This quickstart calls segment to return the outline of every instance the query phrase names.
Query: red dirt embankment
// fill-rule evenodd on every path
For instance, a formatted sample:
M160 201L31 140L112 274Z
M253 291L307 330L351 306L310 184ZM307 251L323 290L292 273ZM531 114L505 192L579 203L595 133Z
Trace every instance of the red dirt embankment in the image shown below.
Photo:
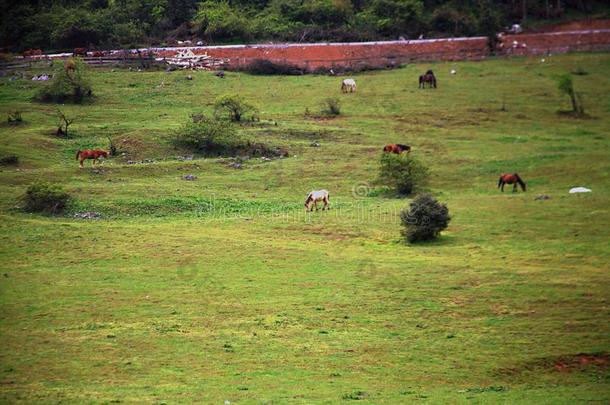
M195 54L205 54L217 58L228 59L227 68L234 69L246 66L256 59L262 59L281 64L288 64L310 71L340 67L356 68L363 67L386 67L414 61L453 60L480 60L491 55L487 37L432 39L354 43L282 44L271 44L199 47L191 48ZM579 51L610 51L610 20L594 20L567 23L543 28L558 30L553 32L545 32L514 34L500 34L496 55L533 55ZM177 48L158 50L161 56L172 56L177 52Z
M194 51L198 53L206 53L210 56L229 59L229 67L236 68L246 66L256 59L264 59L277 63L293 65L306 70L312 71L318 68L348 67L355 68L363 66L380 67L397 65L404 62L431 60L479 60L485 58L489 53L487 37L477 37L475 38L463 38L428 40L396 41L353 43L297 44L267 45L253 45L229 47L207 47Z

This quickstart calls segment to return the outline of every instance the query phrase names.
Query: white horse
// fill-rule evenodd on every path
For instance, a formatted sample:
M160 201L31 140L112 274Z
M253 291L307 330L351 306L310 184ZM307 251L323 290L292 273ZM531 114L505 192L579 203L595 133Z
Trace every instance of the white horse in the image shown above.
M329 194L327 190L318 190L316 191L311 191L307 196L305 202L305 206L306 210L313 211L313 205L318 211L318 207L317 205L318 201L323 201L324 205L322 210L327 209L329 204Z
M356 83L354 79L350 78L342 80L341 90L343 93L350 92L355 92L356 90Z

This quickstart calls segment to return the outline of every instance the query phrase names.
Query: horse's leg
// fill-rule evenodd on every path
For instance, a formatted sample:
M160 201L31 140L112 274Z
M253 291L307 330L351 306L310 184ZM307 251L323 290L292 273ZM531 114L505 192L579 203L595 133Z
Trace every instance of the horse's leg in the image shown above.
M513 185L513 193L517 191L517 184L516 181Z
M84 159L81 158L80 161L80 168L84 168L83 162L84 164Z
M503 180L501 183L501 191L503 192L504 191L504 187L505 183Z
M316 201L315 199L314 203L316 211L318 211L317 199Z

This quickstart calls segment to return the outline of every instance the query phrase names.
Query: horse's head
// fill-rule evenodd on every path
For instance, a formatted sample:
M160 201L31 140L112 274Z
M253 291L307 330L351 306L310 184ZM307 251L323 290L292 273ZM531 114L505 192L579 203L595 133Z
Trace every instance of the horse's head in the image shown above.
M396 146L400 147L401 151L406 151L408 153L411 151L411 147L409 145L399 144Z
M312 193L309 193L306 198L305 203L305 205L304 203L306 209L309 209L313 200Z

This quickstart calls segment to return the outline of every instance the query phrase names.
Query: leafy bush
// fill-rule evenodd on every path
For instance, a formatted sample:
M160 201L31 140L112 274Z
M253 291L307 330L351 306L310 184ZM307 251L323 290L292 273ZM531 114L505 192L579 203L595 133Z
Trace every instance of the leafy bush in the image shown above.
M322 114L331 115L336 115L334 116L340 115L341 111L341 104L339 99L337 98L328 98L323 101L321 110Z
M391 153L387 153L382 155L380 162L380 169L378 183L394 188L398 194L404 195L408 195L426 185L428 178L428 168L417 160L404 153L399 155Z
M557 78L557 82L558 88L562 93L567 95L570 99L572 106L572 113L584 115L584 107L581 99L580 94L576 93L574 89L572 76L567 73L562 75Z
M43 182L39 182L29 186L23 198L25 204L24 209L27 212L39 212L49 214L59 214L63 212L71 198L69 194L63 191L61 187L57 185L53 185Z
M63 63L56 67L53 77L38 93L37 97L40 101L62 103L67 102L80 103L92 96L92 90L86 76L85 64L78 58L70 58Z
M8 113L7 122L11 125L18 125L23 123L23 121L22 114L20 110L15 110Z
M20 162L17 155L11 154L12 155L8 155L0 157L0 166L3 166L16 165Z
M409 208L401 211L400 216L401 222L404 228L401 233L405 236L410 243L434 239L439 236L440 232L446 229L451 219L446 205L438 202L435 198L428 194L420 194L410 203Z
M245 101L242 96L235 94L227 94L217 97L214 104L215 114L218 117L226 116L230 120L234 122L240 122L247 113L255 114L257 110L254 106Z
M236 148L240 143L237 133L233 125L227 121L203 119L196 122L189 122L174 133L174 142L177 146L181 146L198 152L202 152L208 155L223 155L228 154Z

